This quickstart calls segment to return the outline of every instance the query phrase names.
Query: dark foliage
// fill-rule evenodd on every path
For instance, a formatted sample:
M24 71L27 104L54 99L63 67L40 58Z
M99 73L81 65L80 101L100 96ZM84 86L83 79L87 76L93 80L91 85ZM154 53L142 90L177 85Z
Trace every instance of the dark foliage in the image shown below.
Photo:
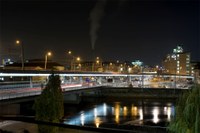
M36 112L36 120L51 122L55 123L59 123L62 118L64 114L64 109L63 96L61 88L61 84L60 77L57 75L56 75L53 74L49 76L49 80L44 90L43 90L41 95L36 100L34 104L34 108ZM57 130L57 128L53 127L49 127L44 125L40 125L39 128L39 132L42 133L55 133Z

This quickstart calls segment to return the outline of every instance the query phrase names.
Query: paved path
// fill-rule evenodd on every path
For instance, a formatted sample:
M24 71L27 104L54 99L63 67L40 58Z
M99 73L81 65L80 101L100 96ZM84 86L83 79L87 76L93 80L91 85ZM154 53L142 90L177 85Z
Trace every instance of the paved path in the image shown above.
M36 124L27 123L23 122L15 121L0 121L0 129L4 131L9 131L13 133L26 133L23 131L27 130L30 133L39 133L38 130L38 128ZM71 129L64 128L60 129L58 133L96 133L98 132L88 131L81 130Z

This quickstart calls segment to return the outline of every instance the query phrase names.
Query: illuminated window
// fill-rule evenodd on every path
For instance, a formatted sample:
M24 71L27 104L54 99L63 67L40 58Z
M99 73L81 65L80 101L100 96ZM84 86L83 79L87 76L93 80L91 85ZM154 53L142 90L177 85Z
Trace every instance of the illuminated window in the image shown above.
M173 49L173 53L182 53L183 52L183 48L181 46L177 46L177 48L175 49Z
M143 64L144 63L139 60L134 61L136 62L132 62L133 65L142 66Z
M171 58L176 59L176 55L174 53L171 57Z

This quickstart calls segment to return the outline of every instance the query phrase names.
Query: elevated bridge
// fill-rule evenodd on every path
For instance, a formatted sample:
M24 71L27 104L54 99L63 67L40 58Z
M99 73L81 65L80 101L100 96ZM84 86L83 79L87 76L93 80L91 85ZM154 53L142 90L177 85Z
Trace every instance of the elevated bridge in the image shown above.
M53 74L59 75L61 80L61 87L64 92L69 92L83 90L89 88L99 87L103 86L118 87L123 87L146 88L179 88L186 89L190 87L190 82L194 81L194 77L185 75L158 75L154 73L149 74L145 73L141 74L130 74L106 72L90 72L68 71L54 71ZM48 76L53 73L51 71L37 71L27 70L23 71L21 70L0 70L0 100L12 99L15 98L32 96L36 96L41 94L41 92L48 80Z

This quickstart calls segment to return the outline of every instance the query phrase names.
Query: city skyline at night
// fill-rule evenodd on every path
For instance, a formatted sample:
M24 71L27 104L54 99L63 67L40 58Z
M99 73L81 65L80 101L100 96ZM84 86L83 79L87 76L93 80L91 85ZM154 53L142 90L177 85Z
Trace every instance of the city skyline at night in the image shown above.
M20 61L20 47L16 45L15 41L19 39L23 43L24 51L24 58L28 59L45 58L45 54L50 50L52 53L51 59L58 62L64 63L69 57L67 51L72 50L74 55L79 56L84 60L92 60L92 51L99 57L106 61L113 61L117 60L122 61L130 61L141 60L146 64L153 65L160 64L166 55L171 52L178 45L183 45L184 50L191 53L191 60L200 61L200 43L199 38L200 2L196 0L178 0L174 1L158 0L145 1L131 0L120 0L116 1L102 0L98 1L86 0L74 0L76 1L68 0L67 1L61 0L57 1L53 0L32 0L28 1L20 0L1 0L0 21L1 29L0 36L0 59L12 57Z

